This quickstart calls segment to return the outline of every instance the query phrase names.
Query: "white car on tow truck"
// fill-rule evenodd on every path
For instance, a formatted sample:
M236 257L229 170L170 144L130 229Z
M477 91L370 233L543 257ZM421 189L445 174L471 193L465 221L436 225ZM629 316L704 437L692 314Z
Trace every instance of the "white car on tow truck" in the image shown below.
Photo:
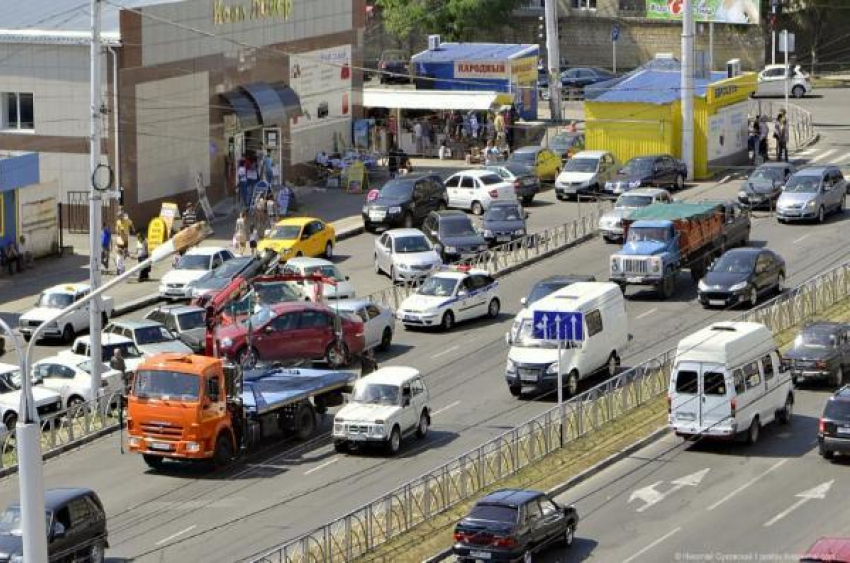
M398 453L403 438L412 434L421 440L425 437L431 422L431 413L428 390L423 377L414 367L385 367L358 380L354 387L354 391L348 403L335 415L333 427L334 447L339 452L347 452L368 445L381 445L391 456Z
M62 284L47 289L41 293L34 308L24 313L19 320L19 331L28 342L36 328L54 316L61 310L88 295L91 287L87 284ZM42 337L52 337L59 338L70 344L77 333L87 331L89 327L90 303L70 313L59 323L52 323L43 330ZM102 322L104 325L113 312L113 298L106 296L102 296Z
M407 328L415 327L419 328L438 327L445 331L449 330L458 322L484 316L497 319L500 311L500 301L498 295L498 281L485 271L467 268L463 266L454 266L430 275L416 292L402 302L396 314L399 321Z

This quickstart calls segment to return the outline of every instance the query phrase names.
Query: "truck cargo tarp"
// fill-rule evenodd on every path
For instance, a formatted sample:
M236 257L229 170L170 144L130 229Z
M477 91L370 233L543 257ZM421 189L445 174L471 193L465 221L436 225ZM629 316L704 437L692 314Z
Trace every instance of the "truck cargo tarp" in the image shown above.
M702 216L709 215L717 210L718 204L694 203L677 203L663 204L657 203L636 210L630 213L628 218L630 222L646 220L664 220L671 221L684 220Z
M242 398L244 407L250 412L258 414L306 399L320 393L342 388L350 384L356 379L356 375L350 372L309 369L274 369L263 372L257 371L246 373L243 382Z

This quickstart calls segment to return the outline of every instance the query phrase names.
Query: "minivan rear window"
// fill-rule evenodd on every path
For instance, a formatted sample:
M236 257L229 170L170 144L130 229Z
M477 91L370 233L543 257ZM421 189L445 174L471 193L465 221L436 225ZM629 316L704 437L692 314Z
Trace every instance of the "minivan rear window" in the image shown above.
M468 517L472 519L499 522L513 523L517 522L517 507L489 504L478 504L472 510Z
M827 402L824 413L824 418L835 420L850 420L850 401L831 400Z
M716 372L706 372L703 376L703 381L704 395L725 396L726 394L726 387L724 374Z
M683 370L677 373L676 388L676 393L689 394L697 394L698 390L698 374L694 371Z

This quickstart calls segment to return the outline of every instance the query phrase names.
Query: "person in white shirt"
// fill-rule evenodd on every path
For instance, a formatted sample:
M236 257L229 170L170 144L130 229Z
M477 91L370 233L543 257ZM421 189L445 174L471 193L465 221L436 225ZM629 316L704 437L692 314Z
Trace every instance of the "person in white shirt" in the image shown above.
M440 146L438 152L438 156L440 160L446 160L451 158L452 154L451 150L447 146L446 141L443 141Z
M423 142L423 130L422 125L418 120L413 127L413 132L417 154L422 155L424 151Z

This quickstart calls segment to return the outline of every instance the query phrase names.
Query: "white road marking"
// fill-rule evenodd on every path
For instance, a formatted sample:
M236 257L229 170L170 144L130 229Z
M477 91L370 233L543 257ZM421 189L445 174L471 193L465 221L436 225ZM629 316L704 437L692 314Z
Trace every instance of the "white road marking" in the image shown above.
M719 184L724 184L729 181L729 180L731 177L729 174L722 179L720 180Z
M657 311L657 308L653 308L635 317L635 321L649 316Z
M798 152L794 153L794 156L803 156L811 154L819 150L815 147L810 147Z
M850 153L847 153L841 157L834 159L838 164L838 166L845 167L850 166Z
M793 240L793 244L797 244L797 243L801 242L811 236L811 233L810 233Z
M458 349L459 347L458 345L454 345L441 352L434 354L430 357L435 358L445 355L454 351Z
M681 530L681 527L677 527L672 530L637 552L630 557L622 561L622 563L630 563L638 558L648 551L655 547Z
M436 415L444 412L460 404L460 401L458 400L435 411L432 411L431 415Z
M630 495L628 503L636 499L641 500L644 504L635 510L639 513L643 512L649 508L662 501L669 496L686 487L697 487L711 468L706 468L692 474L675 479L669 482L674 486L663 492L656 491L656 487L662 483L662 480L646 487L636 490Z
M156 546L159 546L168 542L196 528L198 525L192 525L161 540L155 543Z
M811 163L817 162L824 159L837 152L837 150L835 149L830 149L809 160L810 164Z
M788 459L783 459L778 462L763 472L734 490L707 508L708 512L713 510L733 497L737 495L747 488L754 484L776 469L780 467L788 461Z
M305 472L304 471L304 475L309 475L319 470L329 466L339 461L340 457L335 457Z
M769 527L789 514L807 502L813 499L823 500L834 482L834 479L797 494L798 500L789 507L764 524L765 527Z

